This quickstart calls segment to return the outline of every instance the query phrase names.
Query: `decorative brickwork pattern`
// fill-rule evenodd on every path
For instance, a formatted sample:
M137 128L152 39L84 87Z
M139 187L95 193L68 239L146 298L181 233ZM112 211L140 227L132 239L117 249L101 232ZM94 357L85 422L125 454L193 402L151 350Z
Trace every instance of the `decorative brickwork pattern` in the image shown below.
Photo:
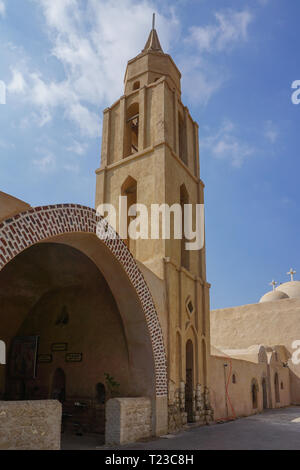
M156 396L167 396L167 378L166 359L161 328L151 294L144 278L135 261L127 247L117 234L93 209L79 205L71 204L60 204L51 206L36 207L4 221L0 225L0 270L22 251L35 244L61 234L76 232L95 233L108 248L124 269L137 294L143 309L152 344L156 377Z

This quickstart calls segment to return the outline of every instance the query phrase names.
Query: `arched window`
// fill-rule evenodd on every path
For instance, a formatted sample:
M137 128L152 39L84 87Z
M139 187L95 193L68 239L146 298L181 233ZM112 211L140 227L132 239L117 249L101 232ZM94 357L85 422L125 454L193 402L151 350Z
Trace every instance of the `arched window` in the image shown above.
M105 387L103 383L97 383L96 388L97 399L100 404L105 404L106 396L106 392Z
M233 374L232 377L232 383L235 384L236 384L237 380L236 382L236 374Z
M282 381L281 382L281 390L284 390L284 385Z
M258 385L256 380L254 379L252 382L251 387L251 391L252 403L253 409L257 409L258 407Z
M275 395L275 399L276 403L280 403L280 399L279 382L278 373L275 373L274 380Z
M188 271L189 267L189 251L185 249L186 241L184 234L184 206L189 203L189 198L188 193L184 184L180 187L180 203L182 211L182 228L181 249L181 265L187 269Z
M125 148L125 158L133 154L138 152L139 142L139 103L134 103L128 108L126 116L126 125Z
M179 142L179 156L182 161L186 164L187 164L187 141L186 128L186 124L185 120L179 111L178 116L178 122Z
M140 88L140 81L135 81L137 82L134 82L133 86L133 90L136 90Z
M130 224L135 217L128 215L128 212L131 206L137 204L137 181L129 175L121 187L121 195L127 197L127 238L124 241L127 245L132 254L135 256L136 252L136 240L130 238L128 232Z

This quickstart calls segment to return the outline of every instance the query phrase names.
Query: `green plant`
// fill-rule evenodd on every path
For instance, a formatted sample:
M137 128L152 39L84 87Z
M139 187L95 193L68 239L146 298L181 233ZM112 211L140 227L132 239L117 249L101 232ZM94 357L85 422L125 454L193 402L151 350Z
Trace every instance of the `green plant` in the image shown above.
M119 389L120 385L110 374L106 373L103 375L105 376L105 380L106 386L108 390L111 397L115 397L120 395Z

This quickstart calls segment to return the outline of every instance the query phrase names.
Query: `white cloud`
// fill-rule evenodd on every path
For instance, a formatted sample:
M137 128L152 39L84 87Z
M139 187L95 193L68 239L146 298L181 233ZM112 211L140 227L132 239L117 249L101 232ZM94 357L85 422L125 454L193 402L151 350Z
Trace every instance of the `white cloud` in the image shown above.
M0 0L0 16L4 17L6 12L6 7L4 1L5 0Z
M228 73L223 70L221 74L220 71L216 66L212 67L208 61L203 59L198 56L191 56L181 60L180 67L182 74L182 79L184 92L193 103L197 103L201 105L206 105L211 98L224 84L227 79Z
M87 145L78 141L74 140L70 146L66 147L66 150L71 153L74 153L81 156L85 154L87 150Z
M197 46L200 51L217 52L223 51L247 39L248 28L254 16L247 10L238 11L228 10L229 11L215 13L216 22L214 25L196 26L190 28L190 33L187 39L188 42L192 42L197 45Z
M56 167L56 159L54 155L50 152L47 150L37 148L35 152L40 153L44 156L39 157L41 158L35 159L33 161L33 165L42 173L48 173L54 171Z
M201 142L202 148L207 148L211 153L214 158L219 159L226 160L230 162L232 166L240 168L248 157L252 155L255 149L248 144L239 139L235 134L236 129L234 124L230 121L225 121L216 133L205 138Z
M100 135L100 109L115 101L123 93L123 81L127 60L136 56L143 47L151 28L153 5L147 0L137 3L133 0L88 0L84 3L79 0L34 0L41 10L45 24L45 29L52 45L51 53L64 68L65 76L62 81L50 80L39 72L26 70L23 84L28 83L29 91L23 97L33 104L40 115L40 127L50 121L56 108L61 108L64 116L78 126L82 135L93 138ZM157 13L157 22L163 47L167 50L172 36L176 36L178 23L171 9L166 16ZM16 76L12 81L11 92L21 92L21 82L19 74L18 89Z
M85 0L32 0L38 6L43 24L43 30L47 35L51 44L50 53L63 68L65 76L59 80L42 73L28 61L23 60L17 75L12 77L10 93L23 93L24 100L32 106L26 117L21 123L22 127L27 127L32 122L41 128L52 120L55 112L59 110L61 116L74 123L83 136L90 138L98 137L101 132L101 109L114 102L123 93L123 81L127 60L136 56L144 46L151 27L152 12L156 10L150 0L121 0ZM215 13L216 23L212 25L191 28L186 45L194 44L203 51L212 52L221 51L247 38L247 30L253 16L246 10L240 11L226 10L228 11ZM179 65L183 75L184 90L191 101L206 105L209 100L221 87L228 78L228 72L212 64L208 58L204 59L188 49ZM180 26L173 9L164 6L164 14L157 13L157 27L163 48L167 52L171 42L177 42L180 34Z
M266 121L264 125L264 135L267 140L273 144L277 141L278 137L279 134L277 129L273 122L269 120L270 121Z
M16 93L14 94L24 93L26 89L26 82L23 75L20 71L16 69L12 69L12 78L10 83L8 84L7 89L10 93Z

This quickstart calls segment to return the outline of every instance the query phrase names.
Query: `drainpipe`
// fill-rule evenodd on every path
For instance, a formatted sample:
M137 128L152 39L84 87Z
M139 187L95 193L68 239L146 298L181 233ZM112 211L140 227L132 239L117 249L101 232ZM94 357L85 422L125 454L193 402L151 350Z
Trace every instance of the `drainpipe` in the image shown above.
M225 389L224 387L225 399L226 413L226 417L227 419L229 415L228 412L228 408L227 395L226 390L227 386L226 375L226 369L228 366L228 364L226 363L223 364L224 368L224 385Z

